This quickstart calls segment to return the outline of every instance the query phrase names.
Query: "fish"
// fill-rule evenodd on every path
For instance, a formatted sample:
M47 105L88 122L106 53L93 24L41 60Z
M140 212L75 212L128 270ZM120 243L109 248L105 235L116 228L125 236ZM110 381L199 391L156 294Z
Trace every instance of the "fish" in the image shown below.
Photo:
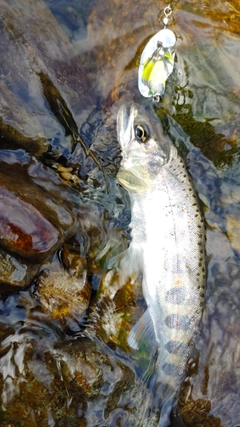
M204 304L205 292L205 234L204 221L198 198L184 162L173 142L163 129L162 125L152 106L145 108L137 104L132 104L129 113L125 104L120 107L117 118L117 132L122 154L121 164L117 177L121 185L128 191L131 205L131 240L128 253L129 269L134 268L133 262L140 263L143 273L142 288L147 307L146 311L129 333L128 344L134 349L138 350L140 337L148 336L152 333L156 341L158 353L154 370L157 378L157 385L154 389L159 400L160 414L159 427L167 427L170 422L170 413L176 401L191 347L198 332ZM125 273L128 264L125 259Z

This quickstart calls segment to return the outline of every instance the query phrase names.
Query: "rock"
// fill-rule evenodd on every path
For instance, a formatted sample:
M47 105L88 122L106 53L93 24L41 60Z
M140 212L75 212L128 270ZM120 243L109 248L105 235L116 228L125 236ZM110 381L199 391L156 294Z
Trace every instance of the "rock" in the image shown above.
M80 272L76 275L70 273L61 266L56 260L51 266L42 272L38 280L38 293L40 298L40 302L44 311L54 318L61 319L64 325L68 323L68 319L73 320L78 324L82 321L88 308L91 294L91 290L90 285L87 279L87 273L86 269Z
M33 278L35 277L38 271L39 265L35 264L34 265L18 260L12 255L0 250L0 286L1 292L11 291L20 289L28 286Z
M54 251L61 238L59 231L30 204L16 197L15 194L9 191L2 186L0 190L0 243L2 247L25 258L33 258L37 255L49 255L50 251Z
M211 404L209 400L198 399L195 401L190 398L186 404L183 408L181 412L184 422L186 426L202 427L223 427L220 418L214 417L211 413Z
M73 149L73 140L66 138L62 126L55 120L61 118L61 124L64 120L62 116L66 113L67 118L69 109L79 127L84 122L94 106L94 100L91 94L90 85L86 75L81 68L81 62L64 32L43 0L37 2L33 0L9 1L2 0L1 5L0 36L0 53L4 61L1 66L0 93L1 91L0 110L1 147L12 147L21 146L36 154L40 155L48 151L55 152L59 156L64 152L70 154ZM45 88L49 88L47 102L45 98ZM68 105L68 112L64 111ZM49 105L52 110L53 114L49 110ZM54 144L58 146L53 148Z
M233 249L235 249L239 254L240 252L240 218L230 214L229 213L226 217L226 226L227 236Z
M74 204L71 200L71 196L76 193L71 190L68 185L64 184L50 168L45 167L39 162L30 158L26 164L17 163L9 164L5 162L0 162L0 185L3 189L2 191L7 195L6 191L13 194L15 198L22 201L22 205L27 209L26 204L31 204L37 211L60 231L60 235L72 228L75 223L75 218L72 212ZM62 197L64 197L65 201L63 206ZM68 189L69 194L65 191Z
M60 247L65 237L72 233L77 221L73 212L75 203L70 199L76 193L68 185L64 184L50 168L45 167L37 161L25 156L21 153L23 160L17 161L18 151L12 152L4 149L4 161L0 161L0 269L1 273L0 284L0 291L13 290L28 286L37 273L41 265Z
M12 327L4 328L1 333L5 339L1 346L0 368L2 373L0 379L1 427L6 427L10 425L28 427L37 426L48 427L50 422L60 427L70 426L81 427L89 425L96 427L102 425L113 426L121 424L127 427L140 424L144 418L145 425L154 426L151 422L155 419L155 414L148 409L153 405L151 394L144 383L136 378L130 361L127 363L114 355L109 348L97 340L93 340L86 337L71 341L67 340L55 344L43 335L44 325L41 334L38 338L38 329L35 338L29 336L28 331L23 329L20 335L15 335Z
M63 264L69 273L75 277L80 277L80 275L84 274L87 268L87 262L86 258L82 255L82 257L80 253L81 249L79 243L75 241L75 238L70 244L70 240L66 240L63 245L61 255L62 260Z

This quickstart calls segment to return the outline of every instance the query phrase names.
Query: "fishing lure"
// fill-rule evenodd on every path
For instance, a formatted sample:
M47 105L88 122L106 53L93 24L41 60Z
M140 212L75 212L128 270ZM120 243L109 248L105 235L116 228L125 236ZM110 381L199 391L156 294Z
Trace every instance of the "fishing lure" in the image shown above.
M163 20L164 28L161 30L151 38L145 47L142 53L138 73L138 85L140 93L145 97L157 100L162 97L165 91L166 81L173 71L174 64L176 37L172 30L168 29L167 26L171 13L179 0L172 6L171 2L164 10L164 16Z

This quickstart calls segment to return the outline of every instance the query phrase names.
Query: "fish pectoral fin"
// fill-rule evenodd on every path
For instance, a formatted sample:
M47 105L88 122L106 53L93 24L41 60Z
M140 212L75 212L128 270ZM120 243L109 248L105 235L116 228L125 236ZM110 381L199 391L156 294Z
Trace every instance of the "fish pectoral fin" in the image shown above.
M121 253L116 255L111 258L110 259L107 264L107 267L109 270L120 266L122 262L123 263L125 259L128 255L128 248Z
M138 350L140 341L146 342L156 342L156 337L152 320L149 310L150 309L147 309L138 321L133 327L130 332L128 336L128 345L132 348L136 350Z
M132 251L131 248L127 249L121 253L111 258L108 262L107 267L110 271L110 269L115 269L122 275L129 278L132 284L135 282L142 272L141 261L141 252Z

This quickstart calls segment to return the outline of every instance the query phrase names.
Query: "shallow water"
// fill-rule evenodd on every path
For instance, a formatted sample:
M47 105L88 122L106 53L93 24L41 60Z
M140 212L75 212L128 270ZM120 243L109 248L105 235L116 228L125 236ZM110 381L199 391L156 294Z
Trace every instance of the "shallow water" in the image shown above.
M148 38L161 28L156 16L168 2L140 0L49 1L37 3L42 12L32 27L26 26L31 0L21 0L18 12L4 28L2 18L0 30L5 34L5 61L0 70L2 100L0 105L2 122L13 128L1 127L3 137L0 151L1 175L5 174L8 189L34 207L56 226L59 236L57 245L39 255L33 254L26 260L22 247L10 246L11 266L21 265L21 269L15 271L15 286L22 270L28 272L31 287L4 291L0 303L1 426L157 426L159 415L154 408L154 398L140 374L149 367L145 348L140 357L130 352L127 343L127 333L146 308L141 293L141 276L137 277L133 288L129 280L106 268L126 249L130 238L130 207L128 195L117 183L115 178L121 159L116 136L116 114L121 103L129 105L134 101L145 104L137 90L137 61ZM161 117L164 110L169 116L168 131L185 157L197 191L202 201L206 224L206 250L208 271L205 307L201 326L187 369L186 380L182 385L178 407L173 410L172 425L237 427L240 423L239 399L240 381L239 321L240 317L240 237L239 146L240 128L238 122L240 103L239 77L240 73L240 8L237 1L180 1L171 24L178 38L175 71L168 81L164 99L157 112ZM16 68L10 68L13 55L18 59ZM9 13L14 12L14 0L8 2ZM85 146L75 138L78 131L84 141ZM4 100L12 101L11 109Z

